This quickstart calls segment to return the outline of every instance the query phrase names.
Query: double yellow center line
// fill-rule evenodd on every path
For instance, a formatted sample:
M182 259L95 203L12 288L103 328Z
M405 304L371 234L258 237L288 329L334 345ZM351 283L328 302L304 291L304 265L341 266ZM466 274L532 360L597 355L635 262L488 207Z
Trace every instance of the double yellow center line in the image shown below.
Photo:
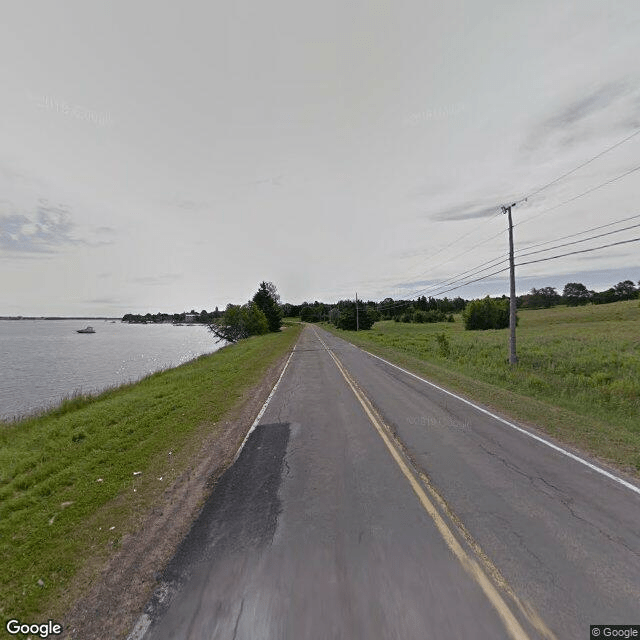
M516 640L530 640L529 636L516 618L496 587L477 561L467 553L458 541L453 532L438 511L393 441L389 430L376 410L334 353L328 347L314 328L314 332L324 348L329 354L380 436L395 461L408 481L423 507L432 519L448 547L466 571L480 587L500 617L510 637ZM516 601L517 606L535 628L548 640L555 640L555 636L532 610Z

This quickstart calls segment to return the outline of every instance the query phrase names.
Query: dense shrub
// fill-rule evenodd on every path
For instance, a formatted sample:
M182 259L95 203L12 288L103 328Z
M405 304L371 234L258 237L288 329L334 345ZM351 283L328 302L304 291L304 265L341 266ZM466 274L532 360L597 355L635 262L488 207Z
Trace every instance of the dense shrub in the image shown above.
M466 330L471 330L502 329L509 326L509 299L493 299L488 296L483 299L471 301L466 307L463 313L463 318Z
M449 322L453 321L453 317L451 314L447 314L443 311L439 310L431 310L427 311L420 310L413 312L412 321L415 323L432 323L449 321Z
M357 326L361 330L366 330L371 328L375 321L375 314L366 306L359 305L357 316L355 302L347 301L341 301L338 306L339 313L334 315L333 322L337 328L349 330L356 330Z

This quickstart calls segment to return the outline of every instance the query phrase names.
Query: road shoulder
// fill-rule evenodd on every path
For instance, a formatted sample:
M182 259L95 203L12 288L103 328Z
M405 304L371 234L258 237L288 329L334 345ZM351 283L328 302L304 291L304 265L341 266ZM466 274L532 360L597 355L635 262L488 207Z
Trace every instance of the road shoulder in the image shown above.
M132 627L156 585L162 569L173 555L224 471L231 465L252 423L276 382L289 356L287 351L268 369L259 384L245 392L236 405L221 422L217 430L199 429L193 438L199 440L197 453L189 466L163 494L161 502L155 503L140 519L140 525L135 533L124 537L118 551L98 570L89 563L74 579L69 591L83 594L63 619L64 639L100 640L104 638L125 638Z

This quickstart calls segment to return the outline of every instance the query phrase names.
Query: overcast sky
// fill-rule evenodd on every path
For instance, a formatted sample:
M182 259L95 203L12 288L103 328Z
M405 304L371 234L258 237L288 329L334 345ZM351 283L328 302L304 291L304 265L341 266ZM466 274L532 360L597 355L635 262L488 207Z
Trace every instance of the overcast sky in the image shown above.
M525 196L640 129L640 3L636 1L358 1L227 2L5 2L0 31L0 315L121 315L126 312L201 310L246 301L262 280L274 281L285 301L321 300L329 302L359 294L361 298L405 297L436 284L507 252L506 218L496 206ZM639 214L640 170L554 210L544 211L640 165L640 134L513 209L516 247L542 242ZM579 280L591 288L605 288L625 278L640 279L639 242L518 268L518 291ZM467 297L508 293L508 272L446 294ZM640 236L639 228L563 249L567 251Z

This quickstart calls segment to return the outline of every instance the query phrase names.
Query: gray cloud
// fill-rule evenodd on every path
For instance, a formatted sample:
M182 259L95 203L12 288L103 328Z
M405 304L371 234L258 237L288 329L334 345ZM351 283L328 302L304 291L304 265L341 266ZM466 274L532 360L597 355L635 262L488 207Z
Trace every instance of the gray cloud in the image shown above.
M96 228L96 232L99 234L109 235L116 234L116 230L112 227L105 226L101 226Z
M131 279L131 281L136 283L141 284L148 286L157 286L164 285L181 279L185 276L182 274L169 273L171 274L163 274L155 276L149 276L139 277Z
M22 214L13 214L0 216L0 249L13 252L38 254L43 253L54 253L63 247L79 244L83 242L73 236L74 225L68 210L64 205L57 206L51 205L45 200L40 200L35 213L29 216Z
M615 111L619 114L612 121L609 115L610 126L627 130L637 129L640 121L640 96L635 88L631 88L627 83L621 81L606 83L597 89L577 98L540 122L534 129L524 144L524 150L533 150L549 143L555 144L563 148L568 148L584 140L592 135L601 134L602 124L595 124L597 119Z
M567 106L543 123L543 127L552 129L563 128L573 125L583 120L594 113L605 109L627 92L624 84L620 83L608 83L590 94L576 100Z
M462 220L484 218L489 217L499 212L500 204L497 202L489 205L485 202L475 202L467 203L448 208L430 216L430 219L441 221Z

